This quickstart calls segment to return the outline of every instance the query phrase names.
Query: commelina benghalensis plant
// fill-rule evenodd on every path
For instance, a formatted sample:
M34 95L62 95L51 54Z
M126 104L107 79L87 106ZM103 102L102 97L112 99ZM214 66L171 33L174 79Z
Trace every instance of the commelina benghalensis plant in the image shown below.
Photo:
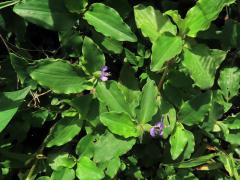
M239 94L240 80L240 0L97 0L1 0L0 5L0 157L0 179L41 180L98 180L102 179L131 180L160 180L231 179L240 180L240 98Z

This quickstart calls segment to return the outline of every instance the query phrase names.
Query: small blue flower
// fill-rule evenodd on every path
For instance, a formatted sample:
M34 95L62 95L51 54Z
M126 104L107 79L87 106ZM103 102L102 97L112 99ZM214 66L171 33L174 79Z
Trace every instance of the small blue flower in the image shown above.
M105 81L107 81L109 76L111 75L109 74L111 73L107 72L108 68L107 66L103 66L101 69L101 71L100 80Z
M163 136L164 122L163 124L164 116L162 116L161 120L154 125L150 130L150 135L153 137L159 136Z

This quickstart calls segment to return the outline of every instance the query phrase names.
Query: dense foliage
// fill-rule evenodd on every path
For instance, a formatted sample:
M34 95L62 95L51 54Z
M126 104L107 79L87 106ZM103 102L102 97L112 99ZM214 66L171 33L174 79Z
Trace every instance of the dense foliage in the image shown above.
M0 179L18 179L59 180L138 179L240 179L240 114L239 109L240 67L240 2L236 0L152 0L145 1L117 0L9 0L0 2L0 38L1 42L0 71L0 165L1 169Z

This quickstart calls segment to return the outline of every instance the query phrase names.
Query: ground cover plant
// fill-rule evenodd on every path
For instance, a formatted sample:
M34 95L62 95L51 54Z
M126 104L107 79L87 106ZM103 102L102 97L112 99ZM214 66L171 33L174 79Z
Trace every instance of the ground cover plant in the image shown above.
M178 179L234 179L239 180L240 162L240 115L239 110L240 66L240 2L236 0L150 0L146 1L118 0L9 0L0 2L0 89L0 179L55 180L70 180L74 179L87 180L114 179Z

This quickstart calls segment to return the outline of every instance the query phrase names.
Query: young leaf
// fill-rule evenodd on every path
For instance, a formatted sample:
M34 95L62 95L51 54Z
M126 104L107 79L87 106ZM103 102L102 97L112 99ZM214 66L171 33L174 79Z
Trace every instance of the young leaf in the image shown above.
M210 109L211 105L211 100L212 96L210 91L209 91L207 92L206 92L194 97L188 101L185 102L181 108L179 112L179 118L181 121L183 123L189 126L191 126L195 124L197 124L203 121L205 116Z
M97 162L107 162L114 158L118 157L125 154L130 150L131 150L136 141L134 138L130 139L125 139L118 136L118 137L114 135L110 132L106 131L106 133L104 133L96 143L94 147L95 151L94 152L94 161Z
M0 133L5 128L13 117L16 112L17 112L18 108L20 105L24 100L24 99L29 92L30 91L30 87L27 87L21 90L10 92L6 92L0 93L0 129Z
M110 131L115 134L122 136L126 138L131 137L138 137L139 133L136 125L130 117L130 116L124 113L110 112L105 112L107 113L102 113L100 116L100 121L106 126L107 126Z
M177 55L181 53L183 45L183 41L182 41L181 37L175 36L169 33L163 33L153 44L152 49L152 53L151 70L154 71L160 71L165 62L172 59L173 58Z
M106 83L99 82L96 88L96 94L98 99L109 107L110 110L118 112L124 112L130 115L132 114L131 110L127 102L126 101L124 96L119 88L117 83L114 81L112 81L108 84L104 84Z
M76 19L75 15L68 12L64 4L63 0L40 0L42 1L34 0L24 0L14 6L13 11L17 14L25 19L30 22L48 29L62 31L60 30L65 30L71 28L73 24Z
M62 119L57 122L51 134L47 140L47 142L46 147L59 146L65 144L70 141L80 132L82 125L82 121L78 119L74 118L64 118L66 119Z
M215 49L210 49L207 47L203 45L199 45L195 46L191 49L184 49L184 57L183 64L189 72L196 85L203 89L211 88L213 85L216 71L225 58L227 53L224 51L219 50Z
M192 37L196 37L197 33L200 31L202 31L208 29L212 21L216 19L224 7L231 4L235 2L237 0L200 0L198 1L197 1L196 5L188 11L183 23L184 23L184 26L185 32L188 36Z
M100 71L101 69L105 64L105 57L101 50L99 48L90 38L86 36L84 39L83 44L82 52L85 60L85 62L83 63L89 73L92 74L95 72Z
M137 116L138 120L141 124L144 124L152 120L152 118L157 112L158 108L157 97L158 93L158 89L154 81L149 79L148 78L147 82L143 88L142 92L142 96L141 99L139 112Z
M182 124L181 123L177 123L177 124L173 133L170 137L169 141L171 146L170 152L173 160L177 159L184 150L185 146L187 145L188 139L186 135L186 132Z
M229 101L230 99L238 94L238 91L240 87L240 71L237 67L233 67L231 68L227 68L223 69L220 73L220 76L218 82L219 85L226 100Z
M81 76L79 75L72 65L68 64L68 63L61 60L46 59L38 62L36 68L31 68L30 70L30 74L31 78L38 82L40 85L48 87L53 91L57 93L62 93L66 94L75 93L79 93L87 89L92 89L91 85L83 75Z
M138 40L137 39L134 33L133 33L128 25L124 23L121 17L118 13L118 12L111 8L101 3L95 3L90 6L90 7L88 11L84 14L84 19L98 31L106 36L110 37L119 41L126 41L135 42Z
M61 154L54 154L53 157L49 156L49 165L52 169L56 171L61 170L61 168L65 167L66 168L73 168L76 163L74 157L67 153L63 153Z
M167 16L162 15L162 14L159 10L155 10L152 6L145 6L141 4L136 6L135 5L134 10L135 20L138 28L141 29L142 32L145 37L149 37L152 42L154 42L161 34L165 32L169 32L175 35L177 31L176 26L171 23Z
M104 173L101 169L96 166L96 164L87 157L84 156L80 158L77 164L76 175L80 180L99 180L104 178Z

